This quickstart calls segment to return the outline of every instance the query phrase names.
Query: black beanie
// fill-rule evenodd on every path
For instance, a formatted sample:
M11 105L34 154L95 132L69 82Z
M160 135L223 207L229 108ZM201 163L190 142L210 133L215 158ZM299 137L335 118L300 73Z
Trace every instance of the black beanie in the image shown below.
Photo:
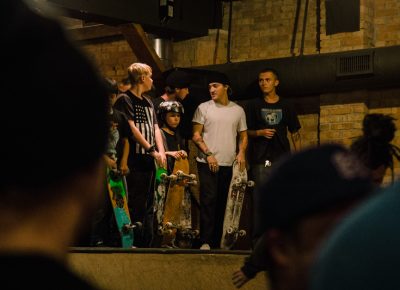
M369 170L365 168L355 155L340 145L330 144L308 149L287 157L277 163L270 176L259 188L256 194L256 235L262 234L269 228L282 228L290 225L309 215L324 211L366 196L374 189Z
M179 70L175 70L171 72L167 76L165 84L170 87L173 88L187 88L190 86L191 80L190 75L187 73L183 71Z
M221 83L221 84L230 86L230 81L226 74L218 72L213 72L208 75L208 84L213 83Z

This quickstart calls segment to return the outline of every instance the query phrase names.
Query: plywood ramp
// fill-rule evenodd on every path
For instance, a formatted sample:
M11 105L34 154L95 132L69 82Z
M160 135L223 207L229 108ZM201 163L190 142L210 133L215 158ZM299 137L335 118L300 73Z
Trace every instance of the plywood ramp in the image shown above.
M97 249L72 249L69 258L72 268L88 280L104 289L113 290L132 290L139 289L150 290L154 289L161 290L166 289L181 290L203 289L207 290L236 289L231 282L232 273L241 267L244 259L250 252L244 251L210 251L206 253L200 250L138 249L129 250ZM240 289L258 289L263 290L267 289L264 273L260 273Z

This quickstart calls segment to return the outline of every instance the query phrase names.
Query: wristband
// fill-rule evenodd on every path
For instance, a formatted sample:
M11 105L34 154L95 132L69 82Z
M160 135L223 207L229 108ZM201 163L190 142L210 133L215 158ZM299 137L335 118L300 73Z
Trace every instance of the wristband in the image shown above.
M151 153L155 151L156 149L155 150L155 145L152 145L147 149L146 150L147 153Z

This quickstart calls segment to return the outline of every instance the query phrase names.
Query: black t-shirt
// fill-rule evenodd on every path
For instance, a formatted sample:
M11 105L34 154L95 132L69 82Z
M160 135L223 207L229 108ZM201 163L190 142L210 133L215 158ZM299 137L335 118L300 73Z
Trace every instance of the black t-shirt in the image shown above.
M121 112L114 108L111 115L110 116L110 121L114 123L117 123L117 129L119 133L119 138L116 149L117 151L117 160L120 161L123 151L123 144L122 139L124 138L133 139L133 135L129 125L128 120L125 114Z
M263 164L265 160L276 161L280 157L290 151L290 144L287 135L287 130L292 133L297 132L301 127L298 117L292 105L286 100L280 98L278 102L274 103L268 103L262 98L257 98L249 101L246 107L246 113L248 130L256 130L270 128L276 129L276 133L272 139L268 139L264 137L257 137L252 139L252 147L249 156L249 162L253 164Z
M154 125L158 123L152 101L146 96L142 95L143 100L135 96L131 91L127 91L125 94L121 94L114 106L118 110L125 114L128 119L134 121L136 127L149 144L155 145L155 134ZM128 162L130 168L136 168L139 170L153 170L154 166L154 160L138 142L134 139L133 133L129 140L130 144L130 148Z
M180 135L178 131L175 135L170 134L163 129L161 129L162 131L161 133L164 135L166 144L166 151L176 151L183 150L187 151L184 144L183 140L180 136ZM168 169L168 173L172 173L175 161L175 159L171 156L167 156L167 160L168 166L167 171Z

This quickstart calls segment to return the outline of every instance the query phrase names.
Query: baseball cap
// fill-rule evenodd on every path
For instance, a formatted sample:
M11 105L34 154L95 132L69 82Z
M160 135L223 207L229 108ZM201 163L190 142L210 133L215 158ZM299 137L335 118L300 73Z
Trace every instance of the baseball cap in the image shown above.
M286 157L276 164L269 177L256 193L256 220L256 235L260 235L270 228L283 228L292 224L302 218L340 205L348 202L362 198L370 194L374 187L371 179L370 172L359 160L354 154L341 145L331 144L326 144L319 147L312 147Z
M171 87L174 88L187 88L190 86L191 80L190 75L187 73L183 71L179 70L175 70L171 72L170 72L167 77L165 83L166 85Z
M226 74L219 72L212 72L212 73L208 75L208 83L220 83L224 85L229 85L230 87L230 81Z

